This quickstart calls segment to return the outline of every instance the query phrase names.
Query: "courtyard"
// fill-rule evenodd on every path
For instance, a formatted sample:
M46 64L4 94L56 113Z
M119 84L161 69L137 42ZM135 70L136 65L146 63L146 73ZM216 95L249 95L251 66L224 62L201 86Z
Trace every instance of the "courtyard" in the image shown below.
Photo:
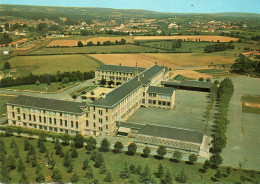
M127 122L131 123L135 123L144 125L148 124L153 125L157 125L169 127L188 129L197 131L207 135L211 135L211 130L212 122L206 122L204 115L206 111L207 101L207 97L208 93L202 92L189 91L181 90L176 90L176 100L174 109L172 111L158 108L140 108Z

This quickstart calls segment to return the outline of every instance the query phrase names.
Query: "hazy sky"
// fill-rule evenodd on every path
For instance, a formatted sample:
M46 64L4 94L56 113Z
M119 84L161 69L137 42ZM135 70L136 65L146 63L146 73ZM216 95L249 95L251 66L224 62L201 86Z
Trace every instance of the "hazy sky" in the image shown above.
M12 4L35 5L62 6L88 7L104 7L108 8L129 9L143 9L164 12L192 13L204 13L227 12L239 12L256 13L260 13L260 0L0 0L0 4Z

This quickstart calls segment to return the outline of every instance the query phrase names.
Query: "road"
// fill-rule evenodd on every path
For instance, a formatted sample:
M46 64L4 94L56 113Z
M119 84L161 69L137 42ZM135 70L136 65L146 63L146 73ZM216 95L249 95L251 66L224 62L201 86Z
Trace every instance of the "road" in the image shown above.
M91 84L94 80L95 79L91 79L86 81L85 81L79 84L67 89L61 92L57 93L44 93L34 92L20 91L6 90L2 88L0 88L0 94L13 95L27 95L38 96L42 97L53 98L65 100L72 100L71 96L69 94L78 90L82 88ZM78 99L75 101L79 101L82 99Z

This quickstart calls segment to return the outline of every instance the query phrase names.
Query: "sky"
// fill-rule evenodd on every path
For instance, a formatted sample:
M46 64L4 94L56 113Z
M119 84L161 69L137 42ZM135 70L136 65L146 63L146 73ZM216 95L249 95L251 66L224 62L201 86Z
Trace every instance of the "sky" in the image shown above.
M0 4L8 4L31 5L59 6L87 7L101 7L105 8L128 9L142 9L163 12L186 13L208 13L231 12L235 12L256 13L260 14L260 0L0 0Z

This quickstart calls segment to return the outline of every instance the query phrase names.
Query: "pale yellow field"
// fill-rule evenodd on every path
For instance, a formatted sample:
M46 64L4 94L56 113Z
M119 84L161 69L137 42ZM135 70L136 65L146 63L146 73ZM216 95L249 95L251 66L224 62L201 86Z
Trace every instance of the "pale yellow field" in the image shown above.
M230 42L231 40L236 41L239 39L235 38L220 36L213 36L203 35L200 35L196 36L138 36L133 39L137 41L140 40L166 40L177 39L181 39L187 41L195 41L200 39L200 41L217 42L219 39L219 42Z
M139 67L147 67L145 68L152 66L156 61L159 65L163 65L172 68L188 67L207 66L211 64L211 63L216 64L223 64L234 63L235 58L228 56L223 56L215 54L193 53L170 53L166 54L158 53L150 53L146 54L96 54L90 55L93 57L97 59L106 64L118 65L120 64L128 66L135 66L137 61Z

